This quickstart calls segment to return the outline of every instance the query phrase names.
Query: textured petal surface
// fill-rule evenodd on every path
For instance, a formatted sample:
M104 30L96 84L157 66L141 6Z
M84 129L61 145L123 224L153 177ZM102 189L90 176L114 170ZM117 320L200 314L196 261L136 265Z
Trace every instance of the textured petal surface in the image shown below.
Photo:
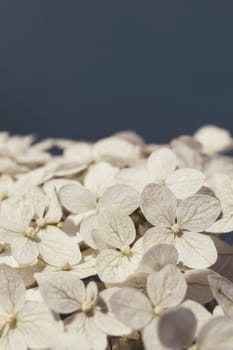
M114 293L110 301L112 310L115 315L125 324L135 330L143 328L147 324L148 324L153 317L153 311L152 306L147 297L140 292L135 289L131 288L123 288Z
M194 194L201 188L204 183L205 178L203 173L195 169L189 168L185 168L183 169L179 169L177 170L173 173L169 175L165 182L167 187L171 190L178 199L183 199L188 197Z
M187 267L199 269L206 268L212 265L216 262L217 258L217 251L213 242L210 237L206 235L193 232L184 232L181 237L176 237L175 246L179 254L179 260L184 263Z
M187 289L187 285L184 276L176 266L172 265L168 265L158 272L154 272L153 274L150 274L147 280L147 293L152 302L154 306L158 306L162 309L175 306L179 304L184 298Z
M142 194L141 201L141 209L144 215L149 222L154 225L171 225L175 222L177 201L172 192L166 188L166 187L154 184L147 185Z
M53 310L58 313L67 313L67 314L80 309L82 303L85 299L85 288L83 283L78 277L78 276L72 273L62 272L55 272L51 273L45 273L35 274L35 277L39 285L41 294L49 308Z
M200 195L195 195L182 201L181 202L177 210L177 222L181 225L183 229L185 229L196 232L204 231L206 229L217 219L221 212L221 207L219 201L215 198L210 196Z

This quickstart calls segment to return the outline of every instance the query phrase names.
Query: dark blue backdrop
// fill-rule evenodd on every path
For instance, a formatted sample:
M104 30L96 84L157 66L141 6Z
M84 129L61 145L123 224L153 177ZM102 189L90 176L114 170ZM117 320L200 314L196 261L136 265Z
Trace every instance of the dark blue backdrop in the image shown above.
M142 134L149 141L163 142L178 134L192 132L203 123L215 123L233 130L233 38L232 1L198 0L163 0L159 1L95 0L42 0L38 1L0 0L0 129L20 133L36 132L41 138L48 135L86 139L94 139L122 129L134 129Z

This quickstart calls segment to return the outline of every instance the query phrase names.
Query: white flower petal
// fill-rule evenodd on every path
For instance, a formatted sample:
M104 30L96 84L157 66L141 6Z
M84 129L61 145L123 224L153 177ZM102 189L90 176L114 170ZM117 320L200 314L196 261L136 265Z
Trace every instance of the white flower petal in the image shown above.
M147 168L151 178L158 179L166 179L170 173L171 174L176 168L177 164L177 160L176 156L174 152L167 148L161 148L163 149L156 150L152 152L148 158L147 163Z
M38 237L40 240L37 245L41 256L43 260L49 264L61 265L67 262L71 264L78 263L81 259L81 254L79 248L74 239L71 238L65 234L65 233L54 226L47 226L46 230L40 230Z
M203 306L197 302L196 302L192 300L185 300L180 306L188 309L193 312L194 315L197 321L197 325L196 334L198 334L202 327L212 318L212 314Z
M65 320L65 325L68 331L74 332L75 331L77 335L86 340L90 346L91 350L105 350L107 346L107 337L106 333L101 330L99 326L95 320L95 316L93 317L88 317L83 313L79 313L69 317Z
M41 293L47 305L53 310L58 313L70 313L78 310L81 308L81 304L85 299L85 287L82 281L76 275L71 272L63 272L43 273L44 272L35 274L35 277L39 285Z
M10 314L15 310L16 311L21 310L25 302L26 290L22 279L19 274L15 269L11 268L7 265L1 264L0 267L0 305L1 309Z
M140 193L141 193L147 184L151 181L148 173L146 169L147 168L140 167L137 168L128 168L120 170L115 179L116 183L121 184L127 185L132 187Z
M28 199L30 200L33 207L35 211L36 216L40 218L44 216L45 210L48 205L48 199L44 193L43 194L42 190L35 186L30 185L28 189Z
M152 273L159 270L168 264L172 264L176 265L178 261L178 253L176 249L173 245L167 244L157 244L159 245L152 246L144 255L139 265L138 270L139 271L145 273Z
M204 350L211 350L215 349L222 350L232 350L233 334L233 322L230 318L226 317L215 317L206 324L202 329L197 338L197 347Z
M95 234L95 231L98 230L98 218L96 214L94 213L89 216L82 221L80 227L80 235L85 243L90 247L96 249L96 243L94 239L93 238Z
M203 147L203 151L207 154L213 154L217 152L220 152L232 147L232 138L230 133L228 130L218 127L214 125L206 125L197 130L194 135L195 139L199 141L202 145Z
M17 323L17 328L23 335L29 348L37 349L35 348L42 349L49 347L53 342L55 337L59 331L58 325L47 307L43 303L39 302L32 301L28 301L18 315L20 320Z
M212 274L208 276L208 280L214 297L217 301L224 311L225 314L230 317L233 317L233 283L229 280L220 275L216 274Z
M136 231L135 229L133 220L131 218L115 208L111 208L111 210L106 208L101 210L98 216L99 232L100 230L102 238L105 242L112 246L120 249L122 246L126 246L131 244L135 239L136 235Z
M115 136L110 136L112 137L105 138L99 141L94 145L93 150L94 157L98 160L103 159L108 156L116 158L125 158L134 159L139 157L140 155L140 147L129 142L125 139Z
M108 207L115 206L121 209L125 214L129 215L137 209L139 205L139 194L133 187L121 184L117 185L115 185L108 188L104 193L100 200L100 204L103 206Z
M143 343L145 347L145 350L167 350L167 349L161 342L158 335L158 323L159 319L157 318L155 318L143 329L142 334Z
M154 184L148 184L145 188L142 194L141 201L141 209L144 215L149 222L154 225L170 225L175 223L176 211L177 201L175 197L171 191L166 188L166 187Z
M89 190L78 184L69 184L62 187L59 192L59 198L63 207L64 207L69 211L73 213L78 214L84 213L92 210L96 208L96 201L95 197Z
M111 308L113 312L117 317L121 321L126 325L130 327L135 330L141 329L150 322L153 317L153 311L152 306L146 296L137 290L132 288L122 288L115 293L110 300Z
M158 227L153 227L146 231L145 235L143 237L143 241L144 249L147 250L156 245L165 243L163 244L175 245L175 237L174 235L169 228L167 228L164 226L156 226Z
M36 259L37 258L39 254L38 247L36 242L28 238L23 236L20 236L12 242L11 243L11 251L13 256L20 265L26 265L35 263Z
M218 217L220 215L221 209L219 201L213 197L205 195L194 195L180 202L177 211L177 222L181 225L183 229L185 229L198 232L203 231L209 227Z
M101 251L97 257L97 262L96 260L97 268L97 272L100 279L106 283L116 283L123 282L130 275L135 271L138 266L141 257L138 256L132 252L132 256L124 255L121 251L117 251L112 249L108 249Z
M54 186L53 181L49 181L44 184L43 188L48 197L49 201L48 211L47 209L45 218L46 222L51 224L53 223L57 223L61 220L62 216L62 210L59 202L57 193L55 185Z
M207 229L208 232L215 233L228 233L233 231L233 217L232 213L228 213L230 214L225 214L218 220L209 227Z
M147 281L147 293L152 302L155 306L159 306L163 309L168 307L172 307L178 305L184 298L187 289L187 285L184 276L176 266L172 265L168 265L158 272L155 272L149 275Z
M159 337L162 343L166 346L165 349L175 349L173 350L187 349L190 347L193 341L196 329L196 325L197 323L194 314L188 309L183 307L181 308L174 309L166 312L162 315L158 323L158 331ZM145 335L149 336L149 332Z
M108 312L99 312L96 318L96 320L100 319L98 323L103 330L107 334L109 334L115 336L120 336L130 334L132 330L123 323L120 321L118 319L113 313L111 309L111 305L110 301L114 293L118 290L120 290L120 288L114 287L116 288L111 288L103 290L99 295L106 305L108 309Z
M179 169L177 170L173 173L169 175L165 182L167 187L173 192L177 199L184 199L194 194L201 188L204 183L205 178L203 173L195 169L191 168L182 168L184 169Z
M88 343L85 338L81 337L81 336L74 332L73 333L69 332L67 333L61 334L57 336L56 335L55 341L52 346L51 349L52 350L77 350L77 345L80 350L91 350L91 346Z
M179 260L184 263L187 267L193 268L200 269L208 267L212 265L216 262L217 258L217 252L214 244L210 237L206 235L193 232L183 232L182 237L176 237L175 246L179 254Z
M94 194L97 198L101 197L104 192L106 189L114 184L114 179L118 171L118 168L111 165L105 162L100 162L100 163L93 165L89 170L85 177L84 182L84 186Z
M17 328L11 330L10 331L7 337L1 338L0 339L0 349L3 350L15 350L13 349L22 350L27 350L28 348L25 340L23 335L21 334Z

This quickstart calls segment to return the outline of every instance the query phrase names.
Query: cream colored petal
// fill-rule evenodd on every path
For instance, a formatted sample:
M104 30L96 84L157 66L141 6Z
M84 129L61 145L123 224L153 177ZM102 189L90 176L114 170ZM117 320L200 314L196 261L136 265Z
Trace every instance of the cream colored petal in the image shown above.
M90 168L85 177L84 182L84 186L90 191L98 198L102 196L102 195L106 189L114 184L114 179L116 175L118 172L118 168L111 165L105 162L101 162L99 163L94 165Z
M102 251L101 251L97 257L97 262L96 260L97 268L97 273L99 277L103 282L108 283L116 283L123 282L130 275L134 272L138 266L139 262L141 258L132 252L132 255L127 256L120 251L118 251L111 249L107 249Z
M43 188L49 199L48 211L47 209L45 218L46 222L51 224L60 222L60 221L62 217L62 209L58 199L58 196L57 191L52 181L49 181L44 184Z
M104 158L107 156L109 156L117 158L123 158L134 159L139 157L140 155L140 147L131 143L126 140L116 136L110 136L112 137L105 138L99 141L95 144L93 148L93 152L95 159L99 160Z
M40 291L42 296L49 308L53 310L58 313L70 313L79 310L83 301L85 300L85 287L82 281L76 275L71 272L63 272L43 273L44 272L35 274L35 277L39 285Z
M177 201L172 192L166 188L166 187L154 184L148 184L143 191L141 199L141 209L144 215L149 222L154 225L171 225L175 222Z
M90 247L96 249L97 249L95 240L93 238L94 235L96 230L98 231L98 218L96 213L92 214L88 217L82 220L80 227L80 235L85 243Z
M87 317L84 313L80 313L66 319L65 322L66 329L70 332L74 332L83 339L85 339L90 346L91 350L105 350L107 346L107 337L106 333L102 331L96 321L95 323L94 317Z
M175 245L175 237L173 233L170 231L172 230L163 226L156 226L158 227L153 227L146 231L145 235L143 237L143 243L145 251L146 251L156 245L160 244L164 244Z
M142 334L143 343L145 347L145 350L168 350L162 343L159 338L158 329L158 323L159 319L156 317L143 329Z
M233 217L232 213L228 213L230 214L225 214L218 220L209 227L207 229L208 232L213 233L228 233L233 231Z
M97 326L105 333L109 335L116 336L123 336L131 333L131 329L125 326L122 322L117 319L115 315L111 312L101 312L97 311L94 319L96 323Z
M230 317L233 317L233 284L229 279L225 278L218 274L212 274L208 276L208 278L209 284L214 297L217 301L224 311L225 314Z
M215 263L217 259L217 252L214 244L210 237L204 234L200 234L195 232L184 232L181 237L176 237L175 246L179 254L179 261L183 262L185 266L192 268L201 269L209 267Z
M62 205L65 208L69 211L73 213L78 214L84 213L92 210L96 208L96 201L95 197L89 190L78 184L74 185L75 184L69 184L62 187L59 192L59 198Z
M189 168L182 168L184 169L179 169L177 170L173 173L168 176L165 182L166 186L173 192L177 199L184 199L194 194L203 186L205 178L203 173L195 169Z
M197 321L196 335L197 334L198 334L202 327L212 318L212 314L203 306L197 302L196 302L192 300L185 300L180 306L188 309L193 312L194 315Z
M147 281L147 293L152 302L154 306L159 307L163 310L165 308L172 307L178 305L184 298L187 289L187 285L184 276L176 266L172 265L168 265L158 272L155 272L149 275Z
M55 337L54 342L51 348L49 349L54 350L77 350L77 345L80 350L91 350L91 346L89 345L84 337L82 337L76 333L74 332L69 332L67 333L61 334Z
M100 204L105 207L109 207L114 206L121 209L125 214L129 215L135 211L138 208L139 204L140 196L139 194L133 187L121 184L117 185L115 185L108 188L104 193L100 200Z
M37 245L41 256L46 263L53 265L61 265L65 263L74 264L81 260L81 254L78 246L75 239L71 238L58 228L54 226L47 226L46 230L40 230L38 234L39 241Z
M3 350L16 350L14 349L21 350L27 350L28 348L28 347L24 338L24 337L21 333L17 328L10 330L8 336L0 339L0 349Z
M114 293L110 300L111 307L112 311L116 316L119 320L129 327L135 330L141 329L147 325L151 321L153 317L153 311L152 306L146 296L137 290L132 288L122 288L115 293Z
M23 281L18 272L14 269L6 265L2 264L0 266L0 305L1 309L5 311L6 313L11 314L14 310L17 311L21 310L25 302L25 297L26 293L25 288Z
M194 135L195 139L199 141L202 145L203 147L203 151L207 154L213 154L217 152L220 152L232 147L232 139L231 135L229 131L223 128L218 127L214 125L206 125L197 130Z
M177 160L176 156L174 152L167 148L161 148L161 149L153 151L148 158L147 163L147 168L151 178L157 179L166 179L170 173L171 174L176 169L177 165Z
M96 283L92 281L88 283L86 287L86 296L85 300L88 302L93 303L95 302L98 296L98 288Z
M206 324L202 329L197 338L197 345L198 349L205 350L216 350L214 349L223 350L232 350L233 334L233 322L230 318L226 317L215 317Z
M20 236L12 242L11 243L11 252L16 261L21 265L26 265L35 263L37 258L39 254L38 247L36 242L28 238L23 236Z
M146 273L153 273L153 272L161 270L162 268L168 264L172 264L176 265L178 261L178 253L176 249L173 245L167 244L158 244L149 249L144 255L139 265L138 270L138 271Z
M28 301L20 312L18 318L19 316L19 320L17 323L17 328L23 335L29 348L37 349L44 349L50 347L52 344L59 331L58 323L56 322L49 310L42 302Z
M111 288L103 290L100 294L101 303L104 302L105 306L105 307L109 311L104 310L104 312L99 312L95 320L99 320L98 323L102 329L106 334L109 334L115 336L120 336L129 334L133 331L123 323L117 319L117 318L113 313L111 309L111 305L110 301L115 292L121 289L116 287L115 288Z
M183 229L186 229L190 231L194 231L198 232L206 230L218 217L221 213L221 209L219 201L215 198L210 196L204 195L195 195L180 202L177 211L177 222L181 225Z
M138 168L128 168L120 170L115 179L116 183L121 184L127 185L132 187L140 193L142 192L145 187L151 180L146 168L142 167Z
M167 348L177 350L183 349L187 349L191 348L191 345L194 339L196 328L197 323L194 315L191 310L181 307L166 312L162 315L158 323L158 334L162 344ZM149 333L146 335L149 336Z
M128 246L134 241L136 236L136 232L133 220L128 216L124 214L117 208L113 208L107 209L107 208L101 210L98 216L98 225L101 236L104 241L111 246L121 249L122 246Z
M31 185L28 189L28 199L30 200L35 211L36 216L40 218L44 216L45 211L48 205L48 199L45 194L44 194L40 188Z
M64 152L64 156L69 159L73 159L75 161L80 164L86 164L90 163L93 159L92 152L92 145L89 144L84 142L78 142L66 148Z

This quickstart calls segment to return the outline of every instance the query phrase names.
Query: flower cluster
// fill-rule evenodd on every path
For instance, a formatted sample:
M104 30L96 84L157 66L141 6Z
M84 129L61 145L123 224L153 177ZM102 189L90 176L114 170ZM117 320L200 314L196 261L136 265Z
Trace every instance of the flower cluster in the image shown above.
M35 144L31 136L11 136L7 133L0 133L0 350L170 350L233 350L233 246L227 243L233 229L233 158L222 153L233 149L233 139L228 131L209 124L198 130L193 136L183 135L165 145L147 144L134 132L122 132L94 143L80 142L63 139L49 139Z

